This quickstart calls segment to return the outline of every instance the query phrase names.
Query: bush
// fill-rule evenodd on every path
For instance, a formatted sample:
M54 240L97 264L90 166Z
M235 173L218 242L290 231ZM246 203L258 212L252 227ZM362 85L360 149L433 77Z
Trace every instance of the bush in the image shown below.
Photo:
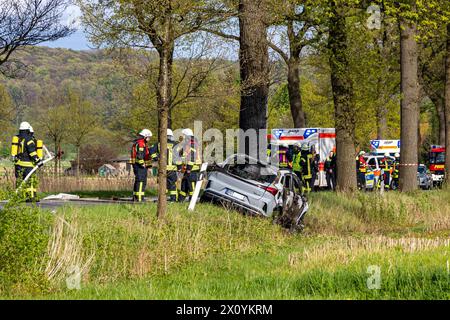
M103 145L99 146L91 145L86 145L81 148L80 155L80 166L83 173L88 173L88 174L93 172L97 173L98 169L103 165L110 162L111 160L116 158L117 154L111 147ZM72 168L76 168L77 161L75 160L71 162Z
M46 278L44 273L44 269L47 246L50 238L49 232L51 224L51 216L35 207L29 207L9 204L6 208L0 211L0 293L12 294L24 291L29 292L42 291L46 286Z

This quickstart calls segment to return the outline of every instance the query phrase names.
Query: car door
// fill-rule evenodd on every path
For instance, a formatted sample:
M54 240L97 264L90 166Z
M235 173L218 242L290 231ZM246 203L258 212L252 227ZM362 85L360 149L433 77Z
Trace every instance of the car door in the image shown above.
M286 174L284 178L283 189L283 207L290 206L292 205L294 199L293 182L293 177L290 173Z

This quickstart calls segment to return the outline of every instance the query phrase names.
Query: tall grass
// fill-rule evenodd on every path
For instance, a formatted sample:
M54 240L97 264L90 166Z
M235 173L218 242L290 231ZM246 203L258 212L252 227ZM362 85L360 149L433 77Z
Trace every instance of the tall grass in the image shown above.
M96 283L103 283L125 279L140 278L151 275L168 273L183 265L200 260L212 255L224 255L237 252L258 251L258 245L260 248L279 245L286 236L275 226L262 219L247 219L235 213L226 211L210 206L203 206L195 213L188 213L184 207L180 205L170 206L166 221L162 222L155 218L156 205L149 205L144 207L133 207L129 206L74 209L67 209L65 215L71 216L75 214L80 231L83 236L83 247L86 252L94 252L94 257L87 278Z
M38 191L45 193L66 193L82 191L116 191L133 190L134 177L130 176L120 177L110 177L84 176L77 177L71 176L54 176L50 174L38 174ZM15 179L13 171L10 171L5 174L0 174L0 190L13 190L15 185ZM153 177L149 177L146 188L151 189L156 187L156 179ZM7 199L4 195L1 199Z
M357 193L352 195L328 193L312 194L310 198L311 212L306 218L307 233L311 235L351 235L356 233L367 234L408 234L416 232L444 232L450 230L450 190L437 190L436 191L424 192L419 191L412 194L404 194L397 192L386 193L382 196L370 193Z
M198 204L195 213L188 212L184 204L170 204L166 221L156 220L156 205L148 204L141 206L124 205L76 208L64 208L59 210L47 247L45 270L53 295L43 297L107 298L242 298L246 299L269 298L295 299L302 298L449 298L449 275L446 268L450 254L449 190L412 194L386 193L384 197L373 194L356 194L352 196L330 193L313 194L310 198L311 206L305 222L306 226L303 234L292 236L267 219L245 217L235 212L210 205ZM383 289L372 291L367 289L368 265L377 265L382 269ZM73 265L81 271L82 289L78 291L67 291L65 282Z

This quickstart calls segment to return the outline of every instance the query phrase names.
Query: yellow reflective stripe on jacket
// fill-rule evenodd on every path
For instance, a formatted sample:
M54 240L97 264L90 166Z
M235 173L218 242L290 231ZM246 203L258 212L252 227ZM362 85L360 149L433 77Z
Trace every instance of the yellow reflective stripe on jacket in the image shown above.
M28 167L33 168L34 166L35 165L31 162L29 161L25 161L19 160L14 164L17 165L24 167Z
M28 141L27 145L34 144L34 142L35 141L32 140Z

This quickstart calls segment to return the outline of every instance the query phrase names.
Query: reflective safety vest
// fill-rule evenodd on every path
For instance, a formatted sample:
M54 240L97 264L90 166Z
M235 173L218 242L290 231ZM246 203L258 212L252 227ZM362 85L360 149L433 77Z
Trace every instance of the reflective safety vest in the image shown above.
M366 173L367 169L367 164L365 160L362 156L358 157L357 156L356 161L360 162L359 163L359 172L364 173Z
M393 164L393 178L396 179L399 177L399 169L400 163L397 161L396 160Z
M297 153L295 153L293 157L293 161L292 168L294 172L301 172L301 153L299 152Z
M187 171L200 171L201 166L202 162L201 154L199 148L197 139L192 139L192 140L181 145L178 150L174 150L177 153L178 159L176 163L181 171L181 166L185 166Z
M131 153L130 162L132 164L138 164L142 166L151 165L150 154L149 149L144 138L140 138L136 140L135 141L131 149Z
M167 145L167 171L177 171L177 165L174 160L173 152L174 146L174 142L170 140L168 140ZM157 161L159 157L160 149L160 145L159 143L154 145L150 151L152 161Z

